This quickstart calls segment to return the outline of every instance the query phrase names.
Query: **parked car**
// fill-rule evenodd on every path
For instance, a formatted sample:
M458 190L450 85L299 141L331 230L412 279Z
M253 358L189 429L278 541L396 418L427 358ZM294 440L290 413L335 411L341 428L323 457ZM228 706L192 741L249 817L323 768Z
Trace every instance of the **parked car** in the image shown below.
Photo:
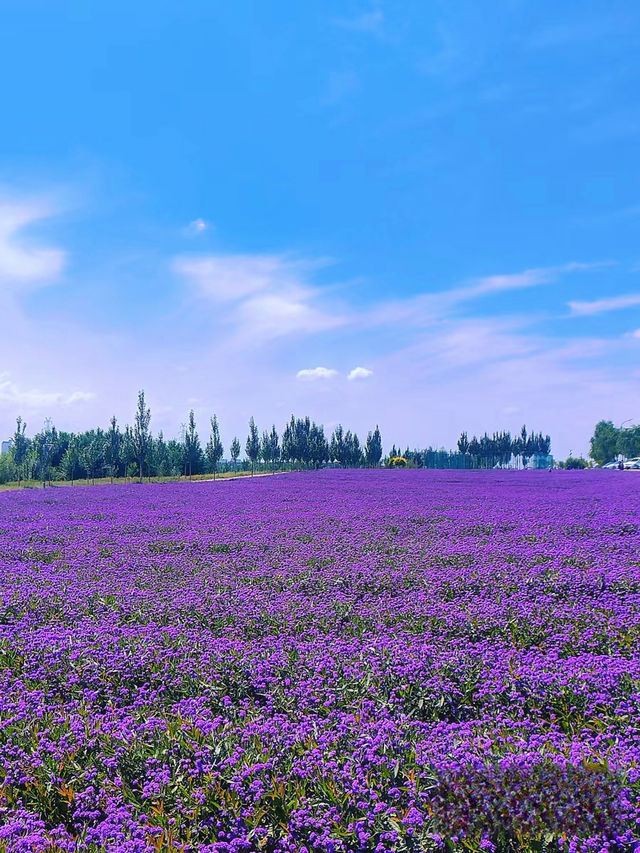
M624 470L640 470L640 458L632 458L624 462Z
M618 461L613 461L601 466L603 470L614 470L618 469L619 465Z

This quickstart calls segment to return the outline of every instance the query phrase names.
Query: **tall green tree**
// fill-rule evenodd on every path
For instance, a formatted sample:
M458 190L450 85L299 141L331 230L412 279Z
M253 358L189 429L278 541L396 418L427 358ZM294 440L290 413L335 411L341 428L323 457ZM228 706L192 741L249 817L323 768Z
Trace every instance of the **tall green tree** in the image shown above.
M333 431L330 443L330 457L332 461L335 461L344 466L346 457L345 444L345 437L343 428L341 424L338 424Z
M224 451L220 436L219 426L216 414L210 419L211 429L210 437L205 449L205 453L211 470L212 470L215 479L219 462L222 458Z
M367 464L371 467L375 467L378 466L382 457L382 442L380 430L378 425L376 425L375 430L368 433L365 446L365 456Z
M593 435L590 440L590 456L597 464L601 465L614 460L618 449L619 432L611 421L606 421L602 420L596 424Z
M255 464L259 457L260 453L260 438L258 430L252 415L249 422L249 430L245 446L245 449L247 456L251 463L251 472L253 476Z
M138 402L133 429L130 437L132 449L138 464L139 483L142 483L143 477L143 467L147 459L149 452L151 440L151 435L149 429L151 417L150 409L146 406L144 390L140 390L138 394Z
M104 454L104 460L109 472L111 483L113 483L114 476L118 475L121 464L122 436L114 414L110 421L109 429L106 434L106 438Z
M231 443L230 449L230 453L234 469L235 471L237 467L237 461L240 455L241 451L241 447L239 439L236 437L234 437Z
M29 441L25 435L26 429L26 422L23 422L22 417L18 416L16 422L16 428L12 440L12 452L14 464L16 465L18 471L19 487L23 476L23 468L29 448Z
M272 464L272 468L275 468L280 458L281 451L278 433L274 424L269 435L269 445L270 449L269 451Z
M82 458L85 469L87 479L91 478L93 483L104 464L104 457L106 446L105 436L101 429L97 429L91 439L84 447L82 453Z
M67 448L62 459L61 466L65 477L71 481L71 485L73 485L79 463L78 441L76 435L71 435Z
M190 479L194 473L200 473L202 458L202 449L196 427L195 417L193 409L189 413L187 426L185 434L185 460Z
M268 467L271 461L271 451L270 436L268 431L264 430L261 437L260 446L260 456L267 467Z

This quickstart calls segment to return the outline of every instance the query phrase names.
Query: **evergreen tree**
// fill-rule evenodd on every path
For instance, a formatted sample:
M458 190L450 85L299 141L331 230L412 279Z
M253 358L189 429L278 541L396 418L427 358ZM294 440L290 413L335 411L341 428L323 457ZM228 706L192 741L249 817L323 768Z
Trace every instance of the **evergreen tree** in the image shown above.
M246 453L251 463L251 472L253 476L255 464L259 457L260 453L260 436L253 417L252 415L249 422L249 431L245 447Z
M150 409L146 406L144 390L138 392L138 404L134 422L134 426L130 436L131 446L135 457L138 463L139 482L142 483L143 475L143 465L147 460L151 439L149 428L151 417Z
M224 451L220 436L218 421L215 413L210 421L211 425L211 433L205 451L210 468L216 478L218 464L223 455Z

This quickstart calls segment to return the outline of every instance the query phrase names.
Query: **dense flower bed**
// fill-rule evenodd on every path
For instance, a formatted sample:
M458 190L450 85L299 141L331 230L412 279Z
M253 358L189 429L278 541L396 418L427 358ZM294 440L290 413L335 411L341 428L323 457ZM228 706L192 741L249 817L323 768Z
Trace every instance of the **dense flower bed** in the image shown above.
M287 475L241 482L56 489L0 495L0 851L283 851L317 853L357 851L630 849L637 833L640 742L640 477L606 472L336 472Z

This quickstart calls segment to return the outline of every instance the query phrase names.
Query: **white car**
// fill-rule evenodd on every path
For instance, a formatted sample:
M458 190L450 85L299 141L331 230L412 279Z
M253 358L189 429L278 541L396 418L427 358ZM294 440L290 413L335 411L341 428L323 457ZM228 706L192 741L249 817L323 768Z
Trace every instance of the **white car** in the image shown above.
M601 466L603 470L614 470L618 469L619 465L618 461L614 461Z
M624 462L624 470L640 470L640 458L632 458Z

